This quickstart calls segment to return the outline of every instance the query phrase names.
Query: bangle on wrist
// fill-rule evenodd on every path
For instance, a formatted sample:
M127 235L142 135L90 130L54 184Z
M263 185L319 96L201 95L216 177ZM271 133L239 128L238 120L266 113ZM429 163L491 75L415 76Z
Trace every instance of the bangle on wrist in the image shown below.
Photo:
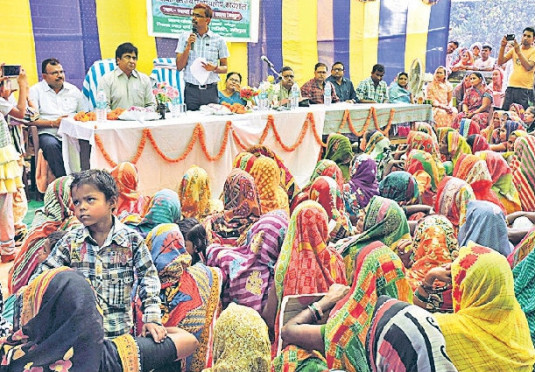
M308 306L309 309L312 313L316 322L320 321L323 316L323 314L321 310L317 307L317 302L309 305Z

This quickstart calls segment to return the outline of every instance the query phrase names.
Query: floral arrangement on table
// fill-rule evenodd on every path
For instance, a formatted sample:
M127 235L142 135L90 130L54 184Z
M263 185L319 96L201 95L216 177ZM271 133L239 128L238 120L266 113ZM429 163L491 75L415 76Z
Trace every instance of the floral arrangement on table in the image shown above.
M275 82L275 78L271 75L270 75L265 79L267 80L260 82L258 90L259 94L264 94L267 99L269 103L269 105L278 105L278 102L274 101L277 96L278 96Z
M165 119L165 113L167 108L166 103L174 101L178 96L178 90L164 82L161 82L157 84L156 88L153 89L153 93L155 97L157 105L157 111L159 112L162 119Z
M244 99L248 104L251 103L251 105L254 101L254 97L256 97L257 96L259 92L255 89L251 87L247 86L240 89L240 98Z

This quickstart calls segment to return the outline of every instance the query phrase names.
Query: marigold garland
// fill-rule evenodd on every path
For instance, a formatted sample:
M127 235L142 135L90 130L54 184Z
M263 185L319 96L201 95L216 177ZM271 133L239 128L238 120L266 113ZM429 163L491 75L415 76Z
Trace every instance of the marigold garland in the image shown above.
M370 121L373 117L375 128L384 135L387 136L391 128L393 119L395 114L395 110L393 107L390 111L389 119L387 125L384 130L381 130L377 116L376 108L372 106L369 111L368 115L362 130L359 133L354 127L350 115L350 111L346 109L343 116L342 121L337 132L340 133L342 129L347 123L350 130L353 134L359 137L363 136L369 127Z

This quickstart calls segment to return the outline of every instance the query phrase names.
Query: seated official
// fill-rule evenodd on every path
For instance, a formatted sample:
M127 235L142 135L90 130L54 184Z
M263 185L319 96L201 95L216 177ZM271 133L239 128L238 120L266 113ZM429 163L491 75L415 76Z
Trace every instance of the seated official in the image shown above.
M294 78L295 78L294 72L291 67L285 66L281 69L280 76L281 80L275 87L276 96L280 105L285 105L289 103L291 96L291 90L295 82ZM301 95L301 91L299 88L299 99L302 99Z
M117 68L105 74L98 83L98 90L102 89L106 95L110 109L121 108L127 109L133 106L144 107L156 107L155 97L152 92L152 84L148 76L136 70L138 55L138 49L132 44L127 42L118 46L115 53L116 57Z
M315 65L314 78L305 83L301 88L301 92L302 96L309 99L310 103L317 104L324 104L324 92L326 84L331 84L331 102L334 103L339 101L336 91L332 83L326 81L327 67L325 64L320 62Z
M335 62L332 66L331 75L325 80L332 83L335 89L337 95L341 102L356 103L356 93L352 81L344 77L344 70L345 68L343 62Z
M246 104L246 101L240 97L240 86L242 79L241 73L233 72L229 72L226 77L225 84L225 89L218 92L219 102L220 104L224 102L231 104L238 103L244 105Z
M387 86L386 82L382 81L385 71L384 66L380 64L375 64L372 69L371 76L360 82L356 90L357 103L383 103L388 102Z

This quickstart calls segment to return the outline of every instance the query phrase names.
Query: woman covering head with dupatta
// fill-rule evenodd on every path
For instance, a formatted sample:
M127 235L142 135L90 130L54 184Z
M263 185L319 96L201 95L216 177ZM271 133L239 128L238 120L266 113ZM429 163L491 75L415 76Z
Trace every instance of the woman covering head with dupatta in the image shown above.
M394 200L401 206L406 205L411 205L420 203L420 194L417 181L410 173L403 171L395 171L386 176L379 184L379 192L382 197Z
M462 103L463 112L458 114L454 122L452 127L456 129L459 128L460 121L464 118L470 119L479 124L481 130L488 126L489 116L489 112L492 108L493 96L492 90L487 87L485 80L480 72L470 72L469 74L471 86L465 93Z
M241 152L234 158L233 165L234 168L238 168L250 173L251 170L257 158L256 156L249 152L243 151L245 152Z
M441 155L439 150L439 146L437 141L437 137L424 132L418 131L410 131L407 138L407 142L408 146L407 153L408 154L414 150L421 150L426 152L432 155L434 159L437 166L438 175L441 179L445 174L445 170L442 164Z
M529 328L526 318L515 296L513 275L505 257L489 248L471 243L459 250L459 257L452 263L451 272L454 314L434 314L445 338L449 357L460 372L467 371L482 372L497 371L532 371L535 360L535 350L529 334Z
M117 202L117 207L114 213L118 217L122 212L141 214L151 198L142 196L137 190L139 179L137 169L134 164L127 162L122 162L112 169L110 173L115 180L118 188L119 196Z
M477 156L486 162L493 184L492 189L497 195L499 200L508 214L521 210L520 198L516 187L513 182L512 171L504 158L498 153L489 150L477 153Z
M457 129L461 135L465 138L468 138L468 136L476 134L480 134L480 129L479 124L475 121L470 119L464 118L460 120L458 129Z
M377 164L373 158L366 154L361 154L354 157L350 166L350 179L348 183L344 184L343 189L343 193L346 210L350 216L358 216L359 212L367 206L372 197L379 194L377 178Z
M34 271L37 267L39 263L39 256L49 235L55 231L68 231L80 225L71 208L72 204L70 190L70 185L72 181L72 177L68 176L64 176L53 181L47 188L44 198L44 204L43 208L37 210L31 227L26 237L20 250L17 254L8 275L8 287L10 293L15 293L22 287L27 284Z
M372 157L375 161L379 163L382 159L386 157L385 151L389 151L390 141L384 134L376 130L371 136L367 142L364 152Z
M288 227L288 217L284 211L274 211L263 215L254 223L247 233L247 238L244 245L237 247L232 247L221 245L211 245L208 250L207 264L222 269L224 279L223 294L223 307L232 302L249 307L261 312L266 304L268 291L273 282L273 268L277 261Z
M203 224L206 230L208 239L210 243L223 244L228 244L234 246L241 244L245 241L246 233L250 226L258 220L262 212L257 190L253 177L243 170L234 168L225 181L223 194L224 211L208 217Z
M286 192L280 185L280 171L275 160L262 155L256 159L250 173L253 177L257 188L262 208L262 212L265 213L275 210L285 210L289 215L289 207L288 196Z
M440 153L445 156L446 160L451 160L454 167L458 159L461 154L472 154L472 151L470 147L467 143L465 138L461 136L459 132L453 131L448 133L444 138L439 144Z
M442 333L435 320L430 313L416 306L385 296L380 296L376 303L366 340L366 352L369 365L372 372L390 372L395 365L395 372L439 371L444 372L458 372L446 353L446 342Z
M405 170L409 173L413 175L416 180L421 197L424 204L432 206L434 203L438 184L440 180L437 164L432 155L422 150L411 150L405 163Z
M193 165L187 170L182 179L178 194L179 194L181 204L182 214L185 218L194 218L201 220L210 214L214 212L222 210L222 203L218 200L211 199L210 181L207 173L203 168Z
M513 161L511 165L513 173L513 181L517 188L519 194L522 207L522 210L531 212L535 211L535 137L528 135L527 136L518 138L515 143L515 152Z
M476 154L476 152L489 150L489 144L488 142L484 136L480 134L472 134L474 135L469 135L466 140L468 144L471 148L473 154Z
M342 171L346 183L349 179L349 164L353 156L353 152L351 144L348 138L341 134L333 133L328 136L327 142L327 146L325 154L323 158L333 160L339 166Z
M147 206L141 219L135 215L131 215L125 218L124 223L137 231L144 237L155 227L160 224L169 223L177 223L181 218L181 206L178 195L175 191L168 189L164 189L159 191L151 198L150 202Z
M178 326L194 335L199 342L199 346L193 355L187 358L186 363L187 370L200 372L205 366L209 352L212 328L215 321L215 315L218 308L222 282L220 269L206 266L199 262L191 267L191 256L187 253L184 243L184 239L177 225L169 223L157 226L148 234L146 241L161 282L160 296L163 326L170 327ZM135 321L137 333L141 331L143 325L141 300L136 296L135 305Z
M476 200L474 193L471 187L467 182L455 177L446 176L440 183L438 187L436 202L434 209L436 213L446 216L457 230L460 225L464 224L466 217L466 208L469 201Z
M457 114L457 109L451 106L453 88L446 78L446 69L444 66L440 66L434 71L433 81L428 84L426 90L426 97L430 100L433 108L433 118L437 127L451 127L454 120Z
M532 249L528 254L515 264L513 268L514 285L515 295L527 319L530 331L531 339L535 343L535 274L534 268L535 266L535 253ZM533 235L531 238L531 250L533 247ZM532 230L531 235L534 234Z
M204 372L252 371L259 372L271 372L270 343L267 326L257 312L250 308L232 303L227 309L222 312L216 323L214 331L213 352L213 367L204 370Z

